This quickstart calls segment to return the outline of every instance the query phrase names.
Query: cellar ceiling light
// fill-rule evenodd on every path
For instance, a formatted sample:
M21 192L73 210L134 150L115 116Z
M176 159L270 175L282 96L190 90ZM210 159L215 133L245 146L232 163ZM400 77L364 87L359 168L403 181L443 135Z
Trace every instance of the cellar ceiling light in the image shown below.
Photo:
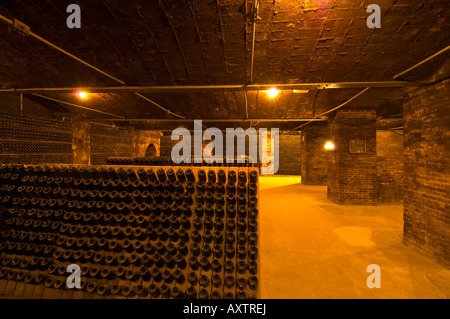
M334 150L335 148L335 146L333 142L331 141L327 141L324 146L325 150Z
M86 99L88 95L87 92L81 90L77 90L75 93L78 98L82 99Z
M267 93L270 98L274 98L275 97L279 94L279 90L275 88L272 88L268 90Z

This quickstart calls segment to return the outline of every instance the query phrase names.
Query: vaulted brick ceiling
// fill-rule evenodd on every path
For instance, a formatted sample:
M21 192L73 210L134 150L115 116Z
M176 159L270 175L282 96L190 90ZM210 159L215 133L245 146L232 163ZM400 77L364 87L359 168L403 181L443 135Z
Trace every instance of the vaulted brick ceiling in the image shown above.
M252 0L141 0L77 1L82 11L82 29L70 29L66 27L67 5L75 1L47 0L30 1L1 0L0 13L10 19L16 18L28 25L37 34L130 85L196 85L245 84L249 81L252 31L248 15L252 4ZM447 0L379 0L373 1L349 0L260 0L259 20L256 27L254 83L293 83L316 82L371 81L392 80L393 75L409 67L450 44L450 9ZM71 59L35 39L20 35L0 22L0 86L5 88L115 86L117 83ZM285 91L272 101L262 92L248 92L249 118L309 118L341 103L355 94L359 89L312 91L306 94L294 94L290 91ZM145 94L151 99L174 112L189 118L245 118L245 100L242 92L173 93ZM131 118L168 118L167 114L151 104L129 93L125 94L98 94L83 103L70 94L46 94L53 97ZM370 107L383 107L387 110L395 108L402 96L402 89L373 89L352 104ZM422 80L431 74L449 55L444 55L405 76L406 80ZM366 26L367 6L372 3L378 4L382 11L381 29L370 29ZM100 117L92 112L76 111L90 117Z

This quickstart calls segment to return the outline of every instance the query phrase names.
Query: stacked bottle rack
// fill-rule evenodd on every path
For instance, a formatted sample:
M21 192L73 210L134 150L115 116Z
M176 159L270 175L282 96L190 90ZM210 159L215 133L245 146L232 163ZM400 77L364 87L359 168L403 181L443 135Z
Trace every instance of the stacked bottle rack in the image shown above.
M0 168L0 268L0 294L34 298L256 298L260 295L258 245L258 172L253 168L186 167L76 166L42 166L4 165ZM81 270L81 289L66 288L67 268L71 264L78 264Z
M187 163L174 164L171 156L158 156L156 157L151 157L147 158L139 157L135 158L127 157L110 157L106 160L106 164L111 165L121 165L150 166L167 166L197 166L220 167L259 167L261 163L254 163L249 160L248 155L241 158L235 156L232 160L227 162L227 158L225 157L223 158L222 163L217 163L204 157L198 161L193 157L191 159L191 163L185 164Z
M70 122L66 122L33 116L23 114L0 112L0 163L21 163L25 164L44 163L50 162L55 163L73 163L73 153L72 146L73 142L72 125Z

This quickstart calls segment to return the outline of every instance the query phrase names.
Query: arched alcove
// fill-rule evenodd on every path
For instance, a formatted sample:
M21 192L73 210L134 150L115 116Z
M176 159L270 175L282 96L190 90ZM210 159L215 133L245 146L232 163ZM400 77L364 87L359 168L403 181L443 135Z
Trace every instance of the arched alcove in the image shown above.
M155 145L152 143L150 143L147 148L146 152L145 157L153 157L157 156L157 151Z

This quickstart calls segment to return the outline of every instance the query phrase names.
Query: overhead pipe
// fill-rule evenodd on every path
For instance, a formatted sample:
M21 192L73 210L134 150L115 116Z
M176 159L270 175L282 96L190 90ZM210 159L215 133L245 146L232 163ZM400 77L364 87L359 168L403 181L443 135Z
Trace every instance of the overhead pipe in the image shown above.
M217 91L217 92L234 91L253 91L268 90L274 87L280 90L311 90L334 89L343 89L364 88L368 87L377 88L389 88L416 87L428 84L430 82L386 81L373 81L371 82L336 82L314 83L282 84L259 84L237 85L208 85L186 86L128 86L106 87L81 87L44 88L4 89L0 89L0 93L21 93L25 94L38 93L71 93L75 90L82 89L90 93L191 93Z
M313 119L321 117L340 108L344 106L364 93L370 89L370 87L366 87L366 88L358 93L348 100L334 108L320 114L314 117L313 118ZM309 121L295 128L294 129L294 130L299 129L312 122L312 120Z
M450 46L447 46L447 47L439 51L409 68L404 71L397 74L392 77L395 79L408 72L414 69L430 60L447 51L450 49ZM365 92L370 89L370 87L366 87L366 88L345 102L338 106L332 109L318 115L318 117L320 117L338 109L347 104ZM299 126L293 129L299 129L310 123L311 121L308 122ZM427 82L421 82L424 84Z
M310 119L306 118L286 119L269 119L264 119L202 119L202 122L251 122L255 121L260 122L293 122L314 121L327 121L327 118L320 118ZM118 120L114 119L94 118L90 120L101 121L119 121L142 122L157 122L155 123L162 122L192 122L198 119L158 119L130 118L123 118Z
M254 0L252 4L251 21L252 19L252 38L251 57L250 74L250 78L249 83L253 83L253 79L254 61L255 46L256 28L256 22L257 22L259 18L258 13L259 15L259 4L258 0Z
M125 119L125 117L121 116L106 112L101 111L87 107L79 105L64 101L48 97L43 95L37 94L32 94L32 95L55 102L78 108L90 111L107 115L121 119ZM111 119L107 119L108 121L113 120Z
M407 73L425 63L443 53L449 50L450 50L450 45L432 55L416 64L409 68L393 76L394 80L395 79Z
M123 85L127 84L125 82L113 76L85 61L81 59L67 51L57 46L38 35L30 30L29 26L16 19L11 20L4 16L0 14L0 20L10 25L17 30L22 33L30 36L40 41L73 59L92 69L101 74ZM169 114L181 118L185 118L182 116L177 114L170 111L170 110L163 107L158 104L150 99L136 93L136 95L155 105Z
M67 51L57 46L31 31L29 27L18 20L17 19L11 20L7 18L0 14L0 19L8 24L9 24L20 32L30 36L44 43L60 52L81 63L90 68L123 85L126 83L109 74L92 65L85 61L79 58Z

